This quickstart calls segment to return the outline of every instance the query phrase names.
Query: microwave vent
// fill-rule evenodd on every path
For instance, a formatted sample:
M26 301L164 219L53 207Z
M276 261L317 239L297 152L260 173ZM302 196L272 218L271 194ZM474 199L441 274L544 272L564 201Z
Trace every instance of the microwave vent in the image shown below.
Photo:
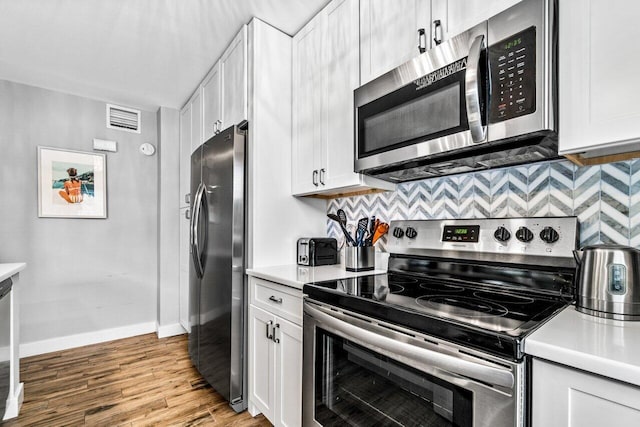
M139 133L141 132L140 119L140 111L134 109L108 104L107 103L106 110L107 128L122 130L130 132Z

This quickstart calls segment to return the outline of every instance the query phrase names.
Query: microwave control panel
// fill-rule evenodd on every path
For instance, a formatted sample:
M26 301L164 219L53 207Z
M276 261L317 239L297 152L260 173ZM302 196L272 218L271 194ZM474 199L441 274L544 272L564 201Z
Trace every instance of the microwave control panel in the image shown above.
M535 101L536 95L535 83L536 79L536 30L533 26L493 45L488 48L491 82L491 95L489 117L489 123L495 123L533 113L536 109Z

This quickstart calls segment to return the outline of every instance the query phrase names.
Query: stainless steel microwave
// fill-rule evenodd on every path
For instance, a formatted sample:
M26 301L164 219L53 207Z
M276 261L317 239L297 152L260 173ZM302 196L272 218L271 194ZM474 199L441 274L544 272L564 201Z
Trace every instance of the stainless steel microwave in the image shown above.
M355 150L355 171L394 182L398 182L530 162L558 157L557 151L556 112L557 2L553 0L524 0L519 3L355 90L354 94L356 139Z

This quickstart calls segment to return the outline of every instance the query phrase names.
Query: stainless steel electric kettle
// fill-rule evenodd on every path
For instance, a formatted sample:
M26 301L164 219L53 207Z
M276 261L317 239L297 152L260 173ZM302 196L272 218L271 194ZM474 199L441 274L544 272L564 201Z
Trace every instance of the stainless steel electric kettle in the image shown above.
M599 317L621 320L640 320L640 251L631 247L620 245L602 245L587 246L580 251L573 251L579 266L577 277L577 292L576 309L584 313Z

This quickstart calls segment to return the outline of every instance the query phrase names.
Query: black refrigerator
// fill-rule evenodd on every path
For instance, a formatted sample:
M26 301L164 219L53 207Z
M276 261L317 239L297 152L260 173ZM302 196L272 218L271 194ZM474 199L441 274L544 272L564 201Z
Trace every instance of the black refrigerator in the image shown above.
M229 401L231 407L237 412L247 409L246 376L246 346L245 327L246 303L245 298L246 288L245 275L246 243L245 236L246 196L245 185L246 179L245 156L246 134L246 122L239 126L233 126L215 135L199 147L191 156L191 180L190 189L192 197L190 232L190 287L189 298L190 314L189 354L194 365L208 383Z

